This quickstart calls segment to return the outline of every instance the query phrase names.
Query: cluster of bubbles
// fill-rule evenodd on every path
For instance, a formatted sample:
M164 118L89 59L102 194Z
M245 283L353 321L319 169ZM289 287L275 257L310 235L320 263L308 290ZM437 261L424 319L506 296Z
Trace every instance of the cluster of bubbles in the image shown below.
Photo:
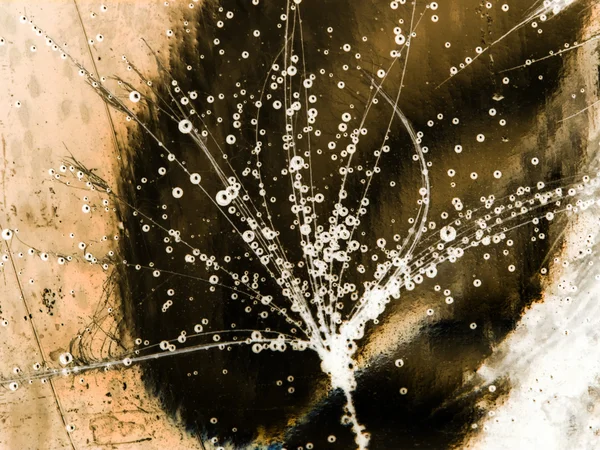
M537 30L537 34L542 34L543 29L539 27L538 20L543 23L556 16L575 3L576 0L545 0L520 22L500 37L485 47L479 46L475 48L475 55L466 57L464 61L458 64L458 67L454 66L450 68L450 77L453 77L466 68L488 50L519 29L528 25ZM509 4L503 4L500 9L504 12L509 12ZM531 65L536 60L528 59L522 67ZM486 2L486 8L491 9L494 5L490 2ZM450 48L451 42L446 42L446 48ZM448 77L442 84L449 80Z
M529 223L535 230L531 240L546 238L539 225L561 214L575 214L599 203L595 196L600 179L597 175L586 175L558 187L540 183L519 187L501 199L491 195L482 197L480 206L471 208L466 200L455 196L437 221L432 218L429 209L432 190L428 178L433 162L427 159L426 132L416 131L399 106L400 93L390 97L385 86L394 64L404 64L417 27L411 22L408 31L395 26L391 37L396 46L390 65L370 75L360 66L362 57L348 42L338 45L344 63L342 73L354 68L368 80L370 95L363 113L352 103L345 105L332 133L321 130L319 122L332 120L319 106L319 89L331 89L330 83L345 93L349 82L323 68L313 73L307 72L301 33L300 0L290 3L276 25L282 32L282 48L266 71L264 89L253 92L236 82L237 109L230 119L232 131L220 140L210 127L209 119L219 124L227 119L218 116L218 103L233 101L218 93L185 92L177 80L171 79L167 91L178 107L167 109L183 138L195 145L220 183L218 188L188 166L168 143L160 141L136 109L146 103L167 104L133 63L123 56L127 69L139 77L139 87L120 79L114 91L106 78L99 78L72 57L66 50L23 16L20 22L32 24L34 33L77 68L82 78L110 105L154 139L166 156L168 167L159 167L157 180L139 179L138 191L173 171L183 171L191 185L170 187L172 200L179 201L191 191L203 194L236 233L246 262L260 261L255 271L235 272L230 255L209 255L191 244L190 230L174 230L161 224L169 218L169 205L162 204L160 218L126 203L108 184L77 160L48 171L52 181L91 191L82 198L81 214L90 215L99 210L114 211L117 205L131 209L143 232L161 233L168 255L178 247L185 248L184 262L207 272L195 278L206 283L211 293L221 286L230 290L232 301L244 297L255 302L244 310L266 320L270 313L283 317L290 328L285 333L268 329L209 331L207 318L173 338L154 343L137 338L135 348L114 358L85 363L70 353L59 355L60 369L48 369L27 377L30 381L91 370L128 366L158 357L217 348L223 350L239 345L249 346L253 353L314 350L321 358L321 369L330 376L332 388L340 388L348 398L342 422L352 427L359 448L367 447L370 437L356 417L351 393L356 389L355 373L358 368L354 356L369 321L376 325L392 300L437 276L440 264L457 262L471 249L499 245L506 257L512 248L511 232ZM369 190L382 171L385 155L394 151L389 142L393 122L406 132L413 148L411 157L419 174L414 217L409 218L406 235L379 236L371 243L362 230L372 204ZM166 272L153 261L145 263L120 260L113 249L105 255L95 254L81 241L79 259L106 269L119 265L149 271L158 279ZM568 7L573 1L547 0L508 33L530 24L535 28ZM291 261L286 247L294 244L281 239L285 226L274 222L274 209L283 210L281 195L287 200L292 221L285 233L296 232L302 257L300 261ZM383 142L374 148L370 136L369 114L380 102L393 110ZM279 172L272 182L289 179L288 192L269 192L261 155L274 149L281 154ZM314 181L321 161L333 162L340 181L338 190L321 187ZM181 300L174 285L168 286L161 310L167 315ZM216 10L218 30L233 26L235 14L221 7ZM503 36L449 71L455 76L507 35ZM51 254L61 266L77 257L30 250L27 254L48 261ZM262 127L261 117L276 114L282 128L270 131ZM249 154L247 167L239 172L229 160L243 153ZM390 9L414 12L415 5L402 0L390 2ZM452 292L436 284L435 290L444 293L441 307L455 303ZM440 20L436 1L425 5L433 23ZM485 132L473 135L473 146L487 144ZM3 229L1 238L8 241L14 238L19 230ZM426 123L429 129L445 119L441 112ZM219 56L226 53L217 37L212 43ZM456 143L449 150L461 154L468 144ZM488 109L489 118L503 114L499 107ZM273 281L279 291L266 293L267 281ZM488 175L499 181L504 175L498 168ZM14 391L19 383L16 377L5 382ZM254 141L249 143L245 128L254 130ZM358 177L360 188L357 195L351 182ZM400 369L407 363L397 358L393 364ZM243 49L239 58L248 59L252 53ZM435 316L436 309L428 308L423 316ZM449 168L447 175L453 179L458 171ZM400 388L399 395L409 395L407 387ZM189 21L184 21L185 33L190 34ZM541 161L535 156L530 163L536 167ZM170 28L165 34L170 38L177 33ZM508 264L507 272L515 272L515 264ZM483 281L475 279L472 286L480 287ZM499 118L499 126L506 126L506 118ZM475 181L480 175L471 171L470 178ZM451 123L458 126L460 118L452 117ZM350 278L351 271L362 284ZM260 29L251 32L259 39ZM335 36L332 26L326 32ZM326 441L336 442L333 434Z

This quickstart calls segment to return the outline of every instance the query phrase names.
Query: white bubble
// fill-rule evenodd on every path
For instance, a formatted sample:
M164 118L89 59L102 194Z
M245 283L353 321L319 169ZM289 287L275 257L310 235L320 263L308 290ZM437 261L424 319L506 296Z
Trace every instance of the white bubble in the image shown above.
M68 352L64 352L66 353L62 353L59 357L59 361L62 365L66 365L65 366L69 364L73 361L73 356Z
M217 203L221 206L226 206L230 204L232 200L232 199L226 190L222 190L217 193L217 194L215 198Z
M187 134L191 132L193 126L190 120L185 119L180 121L178 127L180 132L184 134Z
M402 34L397 34L395 38L395 41L397 45L403 45L406 41L406 37Z
M304 160L302 157L298 156L293 156L295 157L291 158L289 168L290 172L294 172L300 169L304 166Z
M243 240L248 243L252 242L255 238L255 234L254 232L250 230L246 230L242 235Z
M457 233L455 228L449 225L447 225L442 228L440 232L440 237L443 241L448 242L450 242L457 238L456 237Z
M129 99L134 103L136 103L140 101L141 97L140 93L137 91L131 91L129 95Z

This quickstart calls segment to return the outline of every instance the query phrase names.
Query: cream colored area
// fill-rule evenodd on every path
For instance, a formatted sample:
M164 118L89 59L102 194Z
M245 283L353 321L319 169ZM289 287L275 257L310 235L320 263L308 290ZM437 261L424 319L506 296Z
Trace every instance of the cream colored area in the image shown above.
M99 71L100 75L128 74L121 56L124 52L146 74L156 74L156 64L139 37L145 37L151 46L166 56L168 41L164 30L181 15L172 7L165 7L163 2L57 0L7 1L0 2L0 36L5 40L0 49L0 228L19 229L12 241L1 241L2 269L0 273L0 315L9 325L0 327L0 372L4 379L34 372L32 366L46 359L51 366L58 366L58 355L67 350L71 339L84 330L103 298L102 288L108 273L99 266L86 263L77 245L82 240L95 255L102 256L116 247L113 237L118 231L113 211L105 212L101 202L103 196L53 182L48 169L58 169L69 151L112 185L119 164L106 108L103 102L78 74L77 68L46 44L45 39L34 34L31 24L20 24L19 17L24 15L62 46L91 72ZM137 367L124 371L86 373L80 376L59 378L43 384L39 381L22 385L15 393L5 386L0 388L0 449L122 449L201 448L199 442L188 436L160 410L158 403L146 394ZM54 292L56 301L51 316L43 304L43 289ZM119 299L113 293L99 315L106 316L111 305L117 312ZM51 254L48 261L26 254L29 247ZM58 265L56 254L73 255L75 260L65 265ZM124 119L112 112L118 135L122 134ZM82 204L89 204L94 209L88 215L82 212ZM107 327L119 318L108 316L104 323ZM95 42L89 47L83 29ZM76 427L69 436L64 424ZM105 38L100 42L95 38L99 33Z
M366 370L376 360L387 352L393 352L402 345L411 342L431 320L427 315L427 309L436 305L435 299L430 294L408 303L406 300L402 308L399 308L383 320L381 324L369 338L357 356L357 363L360 370Z
M600 395L600 326L599 271L597 254L600 236L598 232L599 212L596 206L578 214L565 231L564 247L558 253L559 259L550 264L551 270L541 301L533 305L522 318L517 327L478 371L482 390L494 383L508 381L511 390L494 404L479 404L487 413L481 423L473 424L474 433L460 448L504 450L517 448L553 450L598 448L600 436L600 416L597 406ZM565 99L584 88L586 93L586 103L591 104L598 99L598 59L597 43L580 48L569 60L562 87L551 103L563 106L562 113L566 118L576 112ZM593 172L598 170L598 150L600 146L600 108L591 108L584 113L564 122L555 140L566 139L573 129L588 129L588 151L582 165ZM584 31L582 39L596 35L600 30L600 7L595 4L590 12L590 24ZM588 248L594 251L587 257Z

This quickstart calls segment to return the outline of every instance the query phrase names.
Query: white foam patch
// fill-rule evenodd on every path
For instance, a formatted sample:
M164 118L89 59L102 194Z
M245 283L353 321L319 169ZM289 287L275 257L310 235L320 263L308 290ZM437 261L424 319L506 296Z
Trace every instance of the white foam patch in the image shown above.
M479 369L478 373L489 385L501 377L510 380L511 390L506 400L489 414L482 424L483 430L472 438L466 448L489 449L586 449L597 448L600 431L600 410L595 406L600 396L600 284L595 276L600 270L600 264L588 265L592 258L580 258L565 266L560 262L544 295L543 302L535 304L523 317L517 328L495 353L502 357L492 359ZM576 236L571 240L565 253L578 254L580 248L572 242L583 242L590 234L597 237L598 233L593 231L598 222L595 211L579 218Z

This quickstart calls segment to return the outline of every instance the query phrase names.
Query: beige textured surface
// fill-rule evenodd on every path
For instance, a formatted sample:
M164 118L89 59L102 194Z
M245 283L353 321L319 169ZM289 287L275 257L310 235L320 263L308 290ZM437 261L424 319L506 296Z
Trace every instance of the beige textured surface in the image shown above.
M70 54L93 73L92 54L100 75L123 74L127 69L120 57L123 52L147 73L156 72L155 64L139 37L145 37L153 48L166 50L166 35L155 31L165 29L177 12L160 2L106 1L107 11L101 12L102 1L3 1L0 5L0 36L6 40L0 48L0 127L2 151L0 166L0 228L18 229L18 235L11 241L2 241L3 268L0 272L0 315L9 325L0 327L0 370L4 379L15 377L15 367L25 374L33 372L32 366L45 360L57 367L60 353L66 351L72 338L84 330L103 298L102 290L108 274L99 266L86 263L77 245L82 240L95 255L104 255L115 246L112 238L118 231L112 211L104 212L102 196L54 182L47 170L59 167L69 151L112 184L118 161L105 105L78 74L75 67L46 45L44 38L35 36L30 23L20 24L19 16L25 15L61 45L66 42ZM145 393L136 368L127 371L93 373L59 378L44 384L38 381L22 386L15 392L0 387L0 449L118 448L122 449L197 448L200 444L183 434ZM108 308L119 299L112 295L100 311L104 328L110 329L119 319L108 315ZM43 304L45 288L54 293L56 302L51 315ZM30 247L50 255L47 262L26 253ZM101 33L105 39L88 47L82 26L90 39ZM73 256L73 261L65 265L57 264L57 254ZM86 194L93 209L89 215L81 210ZM76 426L70 440L64 423ZM33 319L26 318L28 307Z

